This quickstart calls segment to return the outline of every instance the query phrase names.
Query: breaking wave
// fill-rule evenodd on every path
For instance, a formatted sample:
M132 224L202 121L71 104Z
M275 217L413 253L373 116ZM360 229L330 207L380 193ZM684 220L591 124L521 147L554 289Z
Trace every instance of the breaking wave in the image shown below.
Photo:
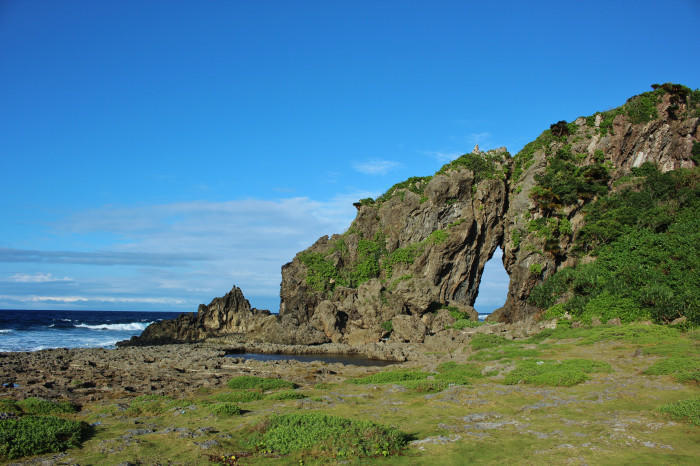
M97 324L93 325L85 324L76 324L75 327L86 328L94 330L102 330L125 331L138 331L143 330L153 322L130 322L132 323L110 324Z

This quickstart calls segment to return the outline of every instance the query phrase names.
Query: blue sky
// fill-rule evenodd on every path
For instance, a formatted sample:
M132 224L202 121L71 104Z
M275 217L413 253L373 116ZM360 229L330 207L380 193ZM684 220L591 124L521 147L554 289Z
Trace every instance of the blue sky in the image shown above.
M277 311L281 266L321 235L344 231L354 215L353 201L380 193L409 176L431 174L444 163L479 144L482 149L506 146L513 154L552 123L620 105L631 95L646 91L651 83L671 81L698 88L700 79L699 2L693 1L498 2L432 1L121 1L117 2L0 0L0 308L163 310L190 311L239 284L253 305ZM477 309L489 310L503 300L507 276L495 272L482 287Z

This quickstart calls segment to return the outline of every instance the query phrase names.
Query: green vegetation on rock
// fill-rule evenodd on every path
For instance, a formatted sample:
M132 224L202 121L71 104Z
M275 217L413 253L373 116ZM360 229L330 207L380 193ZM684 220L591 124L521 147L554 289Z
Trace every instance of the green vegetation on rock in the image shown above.
M610 372L611 368L608 363L583 359L572 359L561 361L544 361L524 360L518 363L515 369L506 375L504 383L509 385L521 383L537 385L560 386L572 386L590 379L587 374L595 372Z
M423 380L432 375L428 372L403 369L399 370L381 372L367 376L348 380L350 383L359 385L376 384L398 383L406 381Z
M674 419L687 421L697 426L700 426L700 397L692 399L684 400L665 405L659 408L660 412L668 414Z
M662 173L652 165L646 164L632 172L636 177L636 184L624 187L622 191L607 195L592 203L586 210L585 224L578 234L577 241L580 252L597 256L594 262L561 269L532 291L529 299L531 303L543 309L549 309L559 302L557 313L568 312L576 318L589 320L596 315L606 320L617 316L624 322L650 318L659 323L667 323L683 315L696 324L700 323L700 215L700 193L697 170L681 170ZM563 296L570 296L564 302L558 300Z
M73 413L78 411L73 403L61 401L57 402L34 397L30 397L19 401L16 404L24 413L29 414L45 415L46 414Z
M62 451L68 448L80 446L81 441L86 435L88 429L85 423L68 420L52 416L25 416L18 419L8 419L0 421L0 458L12 459L30 455Z
M264 391L278 389L292 389L297 387L294 383L282 379L274 378L268 378L253 376L238 376L229 380L227 384L230 389L258 389Z
M250 442L260 451L285 455L298 452L314 452L322 456L337 458L347 458L395 455L408 444L410 436L392 427L387 427L368 421L360 421L318 413L308 413L304 414L291 414L272 416L258 429L260 433L254 436Z
M213 404L209 406L209 410L215 415L224 417L228 416L241 415L241 408L234 403L230 402L219 402Z

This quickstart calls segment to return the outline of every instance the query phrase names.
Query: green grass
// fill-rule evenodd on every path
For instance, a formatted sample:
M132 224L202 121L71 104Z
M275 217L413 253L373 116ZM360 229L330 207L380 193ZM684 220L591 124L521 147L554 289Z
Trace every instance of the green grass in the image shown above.
M349 380L350 383L359 385L397 383L409 381L421 380L425 379L432 374L428 372L404 369L400 370L387 371Z
M447 381L443 380L411 380L409 381L403 382L399 384L409 389L419 393L435 393L440 392L448 388L451 383Z
M688 399L665 405L659 408L660 412L668 414L674 419L687 421L697 426L700 426L700 398L695 398L693 399Z
M172 398L160 395L143 395L133 399L130 403L126 411L128 415L136 416L141 415L151 415L155 416L163 414L168 409L176 406L178 402Z
M302 399L307 398L307 395L297 391L293 390L285 390L283 391L277 392L267 395L265 399L276 400L287 400Z
M589 379L587 374L595 372L610 372L611 368L608 363L583 359L572 359L559 362L557 361L534 361L530 360L520 361L514 370L507 374L504 383L510 385L521 383L537 385L556 386L573 386Z
M67 420L52 416L25 416L18 419L12 419L0 421L0 458L12 459L30 455L62 451L68 448L79 446L87 431L87 426L82 422Z
M260 433L250 438L250 443L256 447L258 451L287 455L291 453L313 452L315 456L322 456L336 458L350 458L394 455L399 453L407 444L410 438L407 434L393 427L388 427L368 421L360 421L318 413L308 413L304 414L289 414L270 417L259 429Z
M7 399L0 399L0 412L7 413L17 414L21 414L22 411L15 400Z
M473 350L478 350L500 346L505 344L509 344L512 342L500 336L493 334L476 334L471 338L470 345Z
M292 389L297 387L294 383L282 379L274 378L266 378L254 376L238 376L229 380L227 384L230 389L258 389L264 391L278 389Z
M241 408L234 403L230 402L220 402L212 404L208 407L211 412L216 416L225 417L237 415L241 415Z
M447 362L439 365L437 368L438 373L435 377L436 380L442 381L453 384L469 384L471 379L478 378L482 378L482 368L474 364L458 364L454 362Z
M700 358L689 356L675 356L658 361L643 372L647 375L671 375L677 382L700 382Z
M30 397L19 401L15 404L20 407L23 412L27 414L35 414L40 415L66 413L73 413L77 411L77 408L71 402L57 402L34 397Z
M244 390L239 390L232 392L226 392L218 394L213 397L216 401L225 402L231 402L236 403L257 401L263 399L264 395L258 391Z
M475 361L491 361L505 359L528 358L537 357L541 352L536 349L525 349L518 345L506 346L488 350L483 350L471 355L468 359Z

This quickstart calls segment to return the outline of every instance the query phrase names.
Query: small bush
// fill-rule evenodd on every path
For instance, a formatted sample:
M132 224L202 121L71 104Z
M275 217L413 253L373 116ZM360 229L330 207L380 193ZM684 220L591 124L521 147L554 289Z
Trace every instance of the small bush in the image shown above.
M237 405L233 403L229 402L218 402L220 403L215 403L209 406L209 410L215 415L223 417L228 416L241 415L241 408Z
M479 327L485 324L484 322L471 320L472 319L466 319L462 318L457 320L451 327L455 329L460 330L467 328L474 328Z
M668 414L675 419L681 420L685 420L697 426L700 426L700 398L696 398L694 399L682 400L675 403L665 405L659 408L660 412Z
M261 433L252 437L250 442L260 450L285 455L290 453L311 451L333 457L354 457L387 456L399 453L410 440L410 436L392 427L387 427L368 421L359 421L317 413L293 414L272 416L260 429Z
M236 403L245 402L249 402L261 400L264 398L263 394L258 391L241 390L239 391L221 393L215 396L214 395L214 399L221 402L231 402Z
M580 359L573 359L560 362L554 361L533 361L529 360L519 362L515 369L505 376L505 384L511 385L521 383L537 385L558 386L571 386L588 380L587 373L600 372L607 372L611 371L610 364L603 362Z
M267 395L265 399L278 400L287 400L302 399L307 398L307 395L293 390L286 390Z
M393 330L393 324L391 320L390 320L383 322L381 325L382 329L387 332L392 332Z
M69 402L58 402L32 397L31 397L17 402L17 406L21 408L24 413L29 414L48 414L69 413L73 413L77 411L76 406Z
M272 378L267 378L252 376L238 376L229 380L227 384L230 389L258 389L263 391L277 389L291 389L296 388L295 384L282 379Z
M674 356L657 362L643 372L647 375L671 375L679 382L700 382L700 358L688 356Z
M87 432L87 427L84 423L67 420L52 416L26 416L21 418L4 420L0 423L0 457L10 459L33 455L62 451L68 448L79 446L81 441Z
M349 382L357 385L374 384L399 383L402 382L416 380L424 380L431 374L427 372L411 370L407 370L398 370L382 372L363 377L348 380Z

